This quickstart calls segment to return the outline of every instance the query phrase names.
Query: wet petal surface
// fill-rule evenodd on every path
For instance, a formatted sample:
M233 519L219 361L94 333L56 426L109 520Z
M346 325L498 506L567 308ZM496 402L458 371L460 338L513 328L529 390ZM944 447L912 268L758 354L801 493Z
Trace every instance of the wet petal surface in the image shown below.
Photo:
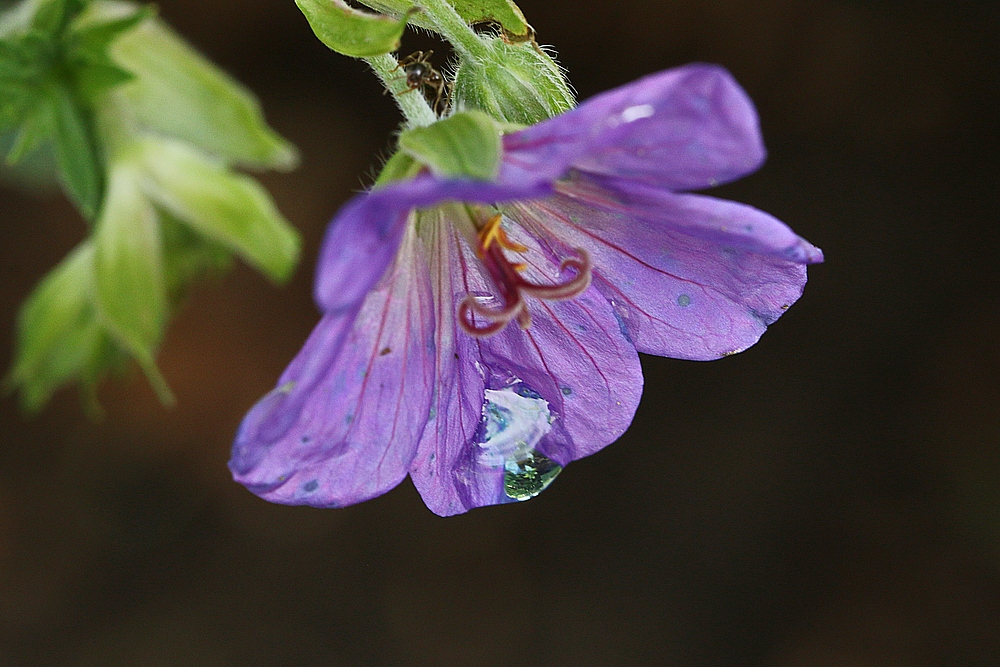
M631 422L642 392L642 375L636 351L623 334L608 302L592 287L579 298L565 301L529 301L533 324L526 332L512 325L490 338L474 339L457 332L453 321L446 336L439 336L440 406L425 432L411 475L426 503L436 513L448 515L476 507L528 498L544 489L558 471L554 468L595 452L621 436ZM472 261L472 252L456 239L450 243L450 271L441 272L446 282L438 293L446 295L437 312L451 314L466 292L488 294L492 287ZM531 246L524 258L530 261L525 273L534 281L556 280L559 266L525 232L511 228L512 237ZM458 342L450 351L442 342L446 337Z

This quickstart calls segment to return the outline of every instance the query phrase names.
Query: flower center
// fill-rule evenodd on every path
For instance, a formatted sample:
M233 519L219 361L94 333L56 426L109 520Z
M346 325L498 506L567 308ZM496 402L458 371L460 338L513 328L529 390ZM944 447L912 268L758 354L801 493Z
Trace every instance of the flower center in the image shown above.
M497 298L502 303L501 307L484 306L473 294L468 294L458 306L458 323L467 334L476 337L487 337L499 332L512 320L516 319L521 329L528 329L532 321L524 299L525 295L544 300L565 300L573 298L585 291L591 282L591 264L588 253L578 247L575 252L580 256L564 259L559 266L560 273L571 268L576 274L564 282L550 285L541 285L528 281L520 275L529 266L522 262L513 263L507 259L504 250L520 254L528 252L527 247L510 239L500 224L502 216L498 214L492 217L478 233L476 252L497 290ZM485 325L480 326L474 321L473 314L487 321Z

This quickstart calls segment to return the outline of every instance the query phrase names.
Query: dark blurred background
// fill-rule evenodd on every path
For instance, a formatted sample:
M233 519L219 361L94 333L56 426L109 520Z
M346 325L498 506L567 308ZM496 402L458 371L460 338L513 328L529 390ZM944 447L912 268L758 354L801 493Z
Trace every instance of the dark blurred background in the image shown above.
M997 279L1000 2L816 0L521 0L541 43L554 44L582 99L653 71L696 60L722 63L745 86L759 107L771 159L759 173L716 192L772 212L826 252L827 263L811 268L806 294L754 347L737 357L706 364L645 357L646 391L633 426L620 441L568 469L548 491L532 501L441 520L426 510L409 481L382 498L343 510L270 506L231 481L225 468L232 435L245 410L272 385L318 318L309 295L312 269L323 226L389 146L398 115L363 64L335 55L315 40L292 0L160 0L160 13L193 43L260 94L270 122L302 149L303 166L292 174L264 176L283 211L304 234L305 261L291 285L278 290L245 267L196 289L170 329L159 361L181 403L165 411L136 371L103 386L104 422L87 422L73 390L60 393L41 417L24 419L10 396L0 401L0 666L747 665L773 667L1000 666L1000 284ZM7 361L17 306L40 277L82 238L85 226L62 196L29 193L0 189L0 360ZM403 52L434 45L412 37Z

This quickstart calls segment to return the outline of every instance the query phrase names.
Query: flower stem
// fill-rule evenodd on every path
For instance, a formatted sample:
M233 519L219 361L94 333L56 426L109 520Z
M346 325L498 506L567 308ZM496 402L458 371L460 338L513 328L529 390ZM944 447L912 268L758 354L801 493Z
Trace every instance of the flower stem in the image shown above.
M448 0L419 0L418 6L436 27L437 31L445 37L463 59L482 60L485 44L459 14Z
M437 116L425 99L421 90L409 88L406 83L406 76L399 67L395 58L389 53L365 58L382 82L386 89L392 94L405 118L407 127L422 127L432 124L437 120Z

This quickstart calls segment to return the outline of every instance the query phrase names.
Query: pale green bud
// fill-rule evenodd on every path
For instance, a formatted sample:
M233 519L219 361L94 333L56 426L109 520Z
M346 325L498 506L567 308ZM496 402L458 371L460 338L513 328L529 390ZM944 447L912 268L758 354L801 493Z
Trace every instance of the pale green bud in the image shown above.
M575 105L574 96L560 68L551 57L543 52L533 42L509 43L498 37L481 36L484 43L483 51L474 59L463 59L456 73L452 92L454 108L460 111L471 109L480 110L501 121L523 125L531 125L568 110Z
M42 280L25 302L18 316L15 363L3 383L9 388L19 390L22 405L28 412L37 412L56 389L67 382L80 381L86 390L90 390L107 368L122 363L125 357L100 323L92 299L94 284L94 249L90 241L84 241ZM96 411L96 403L91 401L90 407Z

